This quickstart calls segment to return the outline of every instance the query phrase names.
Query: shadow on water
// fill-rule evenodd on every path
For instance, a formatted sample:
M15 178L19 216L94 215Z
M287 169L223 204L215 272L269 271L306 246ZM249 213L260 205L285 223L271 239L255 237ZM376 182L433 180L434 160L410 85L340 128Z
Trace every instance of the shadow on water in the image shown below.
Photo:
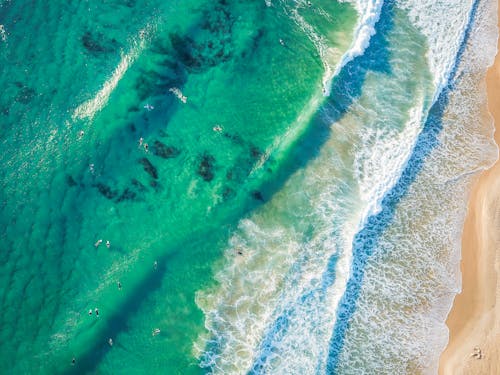
M292 149L285 165L277 174L277 178L264 187L267 197L279 191L288 178L297 170L307 165L312 159L316 158L323 144L327 141L331 134L331 124L341 119L349 109L353 102L361 96L366 76L369 71L391 74L391 67L389 62L390 54L388 47L387 35L393 29L393 9L394 5L392 1L386 1L383 6L380 19L376 25L377 32L371 39L370 44L365 53L346 64L338 75L333 81L330 97L313 118L310 125L303 136L299 139ZM291 306L278 316L267 331L259 350L259 355L255 358L249 374L255 375L260 373L271 358L276 354L272 344L278 342L286 334L289 324L289 317L294 314L295 308ZM320 287L301 296L295 305L311 304L315 300L319 301L323 299L327 290L332 286L335 280L335 269L338 259L334 254L329 260L326 269L321 278Z
M382 210L375 215L369 217L365 225L355 236L353 240L353 262L351 266L351 275L347 283L346 289L340 301L337 311L337 317L330 342L327 366L327 373L332 374L336 373L339 357L344 344L345 336L356 308L367 263L375 251L381 236L394 219L395 211L398 204L406 195L410 186L414 182L424 165L426 159L432 150L438 146L439 142L438 137L443 128L442 119L449 102L449 97L455 85L458 65L465 51L466 44L474 21L479 0L473 4L470 17L465 30L463 39L455 60L455 64L451 72L447 87L445 87L430 110L427 120L417 140L411 156L399 179L395 185L384 197L381 204Z
M258 200L246 205L238 211L242 217L267 201L280 190L290 176L318 156L319 151L330 136L331 124L343 117L353 102L360 97L366 76L369 71L374 71L390 74L388 42L386 38L388 32L393 26L393 2L385 2L380 20L377 24L377 33L372 38L370 45L363 55L349 62L333 81L331 95L310 122L307 130L290 149L283 164L275 171L273 176L262 183ZM128 296L116 314L106 320L103 327L96 336L107 338L116 336L119 332L127 329L127 320L138 311L139 307L148 295L160 287L162 279L168 271L169 255L166 254L158 260L162 266L139 283L134 291ZM201 65L193 59L196 55L194 37L188 34L173 37L175 58L183 63L175 67L181 80L174 83L181 89L189 75L198 73ZM94 372L110 348L108 344L99 341L86 349L83 353L79 353L76 366L68 370L68 373ZM334 270L337 259L333 257L329 260L328 268L322 276L321 288L300 298L301 304L321 297L329 286L333 284L335 277ZM294 312L290 310L279 316L268 332L263 345L268 345L285 333L287 328L287 315ZM262 356L255 359L253 373L257 373L267 360L270 353L263 346L261 350ZM144 134L154 134L158 129L144 121ZM139 84L138 90L151 91L150 81ZM172 102L172 107L168 109L167 122L177 108L176 104ZM205 62L209 69L214 63L213 59L209 59ZM172 50L159 48L164 54L171 54ZM222 63L228 56L216 52L216 56L222 56ZM165 65L170 68L170 60L166 59ZM184 39L188 44L178 44ZM217 350L217 342L214 347L209 349ZM146 116L139 112L138 116Z
M141 101L147 100L155 107L164 110L152 113L135 105L128 109L131 120L128 126L118 129L108 137L108 145L103 143L93 157L97 160L119 160L123 158L122 149L116 149L111 143L113 139L123 139L134 144L131 148L136 147L135 142L138 135L145 137L159 135L175 113L180 107L176 98L168 92L168 88L176 87L182 90L190 75L201 73L229 60L230 48L222 43L216 48L205 48L211 41L201 38L198 34L207 30L214 39L227 40L227 25L232 23L228 12L224 7L225 1L221 0L216 8L219 13L215 23L210 23L205 20L206 12L202 12L201 26L194 25L183 34L173 32L166 36L164 41L156 41L151 48L154 53L161 56L154 69L142 72L135 82L134 87ZM62 372L67 374L90 373L97 370L100 363L112 347L107 342L108 338L114 338L121 332L127 331L129 318L138 313L142 302L161 287L162 281L171 270L168 266L179 253L163 251L159 257L157 269L145 275L124 298L111 316L105 316L101 313L99 324L92 328L90 343L84 349L75 354L76 364ZM128 200L143 201L141 194L146 188L136 179L132 179L132 184L127 186L121 195L119 189L111 184L113 174L122 174L121 163L118 168L108 171L101 176L92 179L90 183L77 183L89 173L83 168L76 179L68 175L66 181L69 187L78 187L88 189L95 189L95 194L119 203L121 196ZM155 179L156 171L154 166L142 158L142 163L146 172ZM229 231L219 227L215 242L222 243L221 237L227 238ZM67 221L76 221L77 213L71 212L68 216ZM207 234L197 232L194 236L207 239ZM78 340L78 334L86 335L81 327L74 340ZM176 248L188 248L179 244ZM198 43L198 38L204 42Z
M161 287L162 281L168 270L168 266L170 255L166 255L158 259L157 268L151 267L151 271L133 291L132 293L128 295L120 308L110 317L104 317L101 311L101 316L95 319L101 319L102 325L99 337L103 339L97 342L84 353L80 354L77 359L76 364L63 373L68 375L75 374L89 373L95 371L97 366L104 357L112 348L107 342L108 338L115 338L121 331L127 331L128 327L127 323L130 316L138 312L141 305L138 301L144 300L153 292ZM122 293L118 290L117 293Z
M369 46L363 55L356 58L345 65L333 80L330 95L312 118L304 133L289 150L286 160L273 178L265 183L261 189L264 193L265 201L269 200L274 194L280 190L290 176L298 170L306 166L309 162L317 157L321 148L331 136L331 124L340 120L347 112L352 103L360 97L367 73L370 71L382 73L389 75L392 71L389 62L390 52L388 48L387 34L393 27L393 2L384 2L380 19L376 25L377 32L372 38Z

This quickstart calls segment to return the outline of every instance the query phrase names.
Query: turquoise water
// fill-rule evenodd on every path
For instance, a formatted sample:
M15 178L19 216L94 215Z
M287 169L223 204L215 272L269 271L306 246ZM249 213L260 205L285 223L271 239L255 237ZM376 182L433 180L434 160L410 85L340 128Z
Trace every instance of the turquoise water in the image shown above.
M1 117L1 279L0 356L8 373L165 373L172 374L209 373L407 373L432 371L447 337L444 320L448 307L460 283L457 263L458 245L438 241L459 235L470 172L486 167L495 157L480 82L494 51L477 47L495 38L493 1L466 4L437 1L431 14L412 1L174 1L113 1L47 2L0 1ZM389 348L414 336L403 355ZM432 274L411 271L407 265L417 263ZM434 337L420 328L423 321L438 333ZM397 278L404 273L408 286ZM375 319L374 305L382 311Z

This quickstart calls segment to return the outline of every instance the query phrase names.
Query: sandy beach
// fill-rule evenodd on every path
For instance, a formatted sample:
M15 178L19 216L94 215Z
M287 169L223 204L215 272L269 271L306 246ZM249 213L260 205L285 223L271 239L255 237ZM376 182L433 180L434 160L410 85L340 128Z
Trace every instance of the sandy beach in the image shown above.
M486 375L500 374L500 279L498 275L500 267L500 164L498 160L493 167L479 176L472 189L462 237L462 259L461 263L462 281L462 292L457 295L447 321L450 332L449 342L440 359L439 374L447 375L470 374ZM497 54L494 65L488 70L487 79L488 106L495 122L495 142L500 145L500 58Z

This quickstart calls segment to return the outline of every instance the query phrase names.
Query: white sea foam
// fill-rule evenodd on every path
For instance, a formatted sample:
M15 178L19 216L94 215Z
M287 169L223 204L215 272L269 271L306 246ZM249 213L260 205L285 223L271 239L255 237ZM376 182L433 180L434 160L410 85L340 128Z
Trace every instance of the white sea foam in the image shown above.
M341 63L336 67L335 74L336 74L348 63L358 56L362 55L368 46L371 38L375 33L375 26L379 19L383 4L383 0L358 0L356 1L349 1L354 3L359 15L359 19L355 29L353 41L347 53L343 57Z
M436 88L436 99L442 89L447 83L452 70L455 64L455 60L463 40L466 28L471 16L472 6L475 1L454 0L446 1L424 0L398 0L398 6L408 12L411 22L426 36L428 43L428 58L430 69L434 76L434 84Z
M354 173L359 182L360 198L367 203L364 218L377 213L381 210L381 202L388 190L394 186L411 154L414 145L421 128L424 108L423 98L419 98L416 104L409 112L409 120L403 130L398 132L392 129L380 128L365 128L360 136L361 140L361 146L355 156Z
M256 364L260 373L310 373L325 372L329 341L335 322L335 312L346 287L352 261L352 240L368 216L379 212L381 199L393 187L407 163L430 107L444 84L436 84L436 71L445 71L455 56L434 60L445 64L431 69L433 85L427 88L424 84L429 77L417 65L411 66L421 55L417 47L404 49L396 45L391 53L394 59L394 83L382 74L367 76L361 99L355 98L347 113L333 124L334 134L322 148L319 156L304 169L294 174L282 190L273 199L248 219L241 222L226 251L226 266L215 276L219 284L215 288L197 293L197 303L205 313L208 336L200 339L195 348L204 365L216 373L246 373ZM474 151L465 168L461 161L453 168L449 168L449 159L458 153L457 147L470 146L471 139L463 134L468 130L455 127L455 135L448 139L446 130L441 137L440 158L434 153L425 164L426 169L407 194L410 198L402 202L395 214L394 225L388 227L376 249L374 259L368 264L358 303L339 360L339 373L401 373L435 369L437 355L444 344L445 332L443 321L453 292L446 288L456 286L457 278L447 267L458 262L448 251L450 242L456 246L459 242L464 183L446 186L460 171L477 169L485 145L491 147L488 136L473 146ZM412 88L415 82L423 88L409 93L410 103L405 98L404 72L396 70L398 60L409 67ZM456 126L456 114L451 113L445 128ZM455 208L450 216L440 214L442 205ZM462 124L470 123L478 113L472 111ZM433 191L425 188L428 179L438 187ZM458 99L450 104L456 111L460 108ZM380 94L380 80L389 92ZM336 275L333 284L328 282L329 273ZM397 117L398 107L403 115Z
M154 27L153 24L148 24L145 28L141 29L136 37L132 41L128 52L122 55L120 61L113 72L110 78L105 81L102 87L92 98L81 104L74 110L72 117L73 120L82 119L86 118L91 119L106 105L111 94L115 89L122 78L127 71L144 49L148 40L152 35L154 31Z
M436 374L440 353L446 344L448 332L445 321L454 296L460 289L459 263L460 255L460 238L466 207L466 199L473 173L490 166L498 156L498 149L493 143L491 126L486 126L484 113L486 102L483 83L485 67L491 64L495 51L490 46L495 44L497 34L496 25L496 5L492 2L483 2L478 5L477 17L462 58L459 63L455 88L449 95L449 103L442 119L442 130L438 137L437 147L427 157L422 169L398 206L391 224L382 235L372 258L367 265L359 299L339 359L338 374L358 374L361 367L367 373L415 373Z

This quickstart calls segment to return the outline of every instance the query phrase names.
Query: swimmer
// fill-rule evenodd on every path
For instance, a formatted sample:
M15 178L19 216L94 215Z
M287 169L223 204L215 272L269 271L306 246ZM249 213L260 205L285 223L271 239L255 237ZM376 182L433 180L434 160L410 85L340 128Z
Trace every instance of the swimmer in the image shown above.
M92 315L92 309L89 309L89 310L88 314L91 315Z
M94 310L97 317L98 315L99 317L99 312L98 308L94 308L96 309Z
M118 281L117 284L119 290L121 290L122 286L120 281Z
M93 245L97 248L99 247L99 246L103 241L104 240L100 239Z
M148 146L149 148L148 143L144 143L144 149L147 153L148 151Z
M89 165L89 169L92 174L94 173L94 164L92 163L90 164Z
M71 363L72 361L72 365L75 365L76 361L75 357L73 357Z
M155 107L149 104L145 104L147 105L143 105L145 106L143 107L149 111L153 110L154 108Z
M219 125L217 125L213 127L213 131L217 132L221 132L223 130L221 126Z
M313 5L312 4L311 1L307 1L307 4L309 7Z
M82 130L78 133L78 137L81 138L83 137L84 133L84 131Z
M158 263L159 262L155 261L154 262L153 266L156 271L158 264Z
M109 338L108 342L110 346L113 346L113 342L112 338Z
M109 250L110 246L110 242L108 239L106 242L106 246Z
M152 336L156 336L157 335L161 332L159 328L155 328L152 333Z
M279 43L283 46L285 46L285 44L284 40L280 38L279 41Z

